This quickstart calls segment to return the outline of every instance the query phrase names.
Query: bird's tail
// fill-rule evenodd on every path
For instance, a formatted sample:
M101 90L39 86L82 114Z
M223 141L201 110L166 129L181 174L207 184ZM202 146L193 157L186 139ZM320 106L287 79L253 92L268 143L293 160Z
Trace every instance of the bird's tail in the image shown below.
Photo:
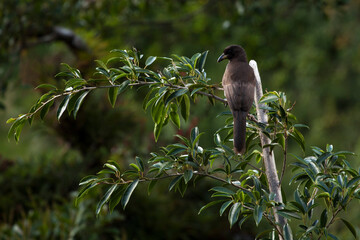
M243 111L233 111L234 125L233 131L234 151L237 153L243 154L245 151L246 145L246 120L247 112Z

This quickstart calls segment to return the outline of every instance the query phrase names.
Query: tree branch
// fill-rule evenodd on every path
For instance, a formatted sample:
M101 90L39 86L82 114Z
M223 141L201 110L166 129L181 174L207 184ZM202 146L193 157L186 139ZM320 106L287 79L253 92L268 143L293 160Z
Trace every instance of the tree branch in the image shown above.
M275 194L275 201L282 203L283 202L282 198L281 189L279 183L275 161L274 154L270 149L271 148L266 147L261 149L263 149L263 156L265 168L266 176L268 181L269 187L269 191ZM253 69L256 79L256 93L255 91L256 100L255 102L257 111L258 121L264 124L268 124L268 118L265 110L260 102L261 97L263 96L262 85L259 72L258 70L256 61L251 60L249 64ZM276 227L278 233L283 232L281 230L286 223L286 221L281 215L277 214L277 210L282 208L280 207L274 207L274 214L276 222L278 222L280 226ZM261 145L264 146L271 143L271 140L264 134L259 130L260 139L261 141ZM284 238L279 234L279 239L281 240Z

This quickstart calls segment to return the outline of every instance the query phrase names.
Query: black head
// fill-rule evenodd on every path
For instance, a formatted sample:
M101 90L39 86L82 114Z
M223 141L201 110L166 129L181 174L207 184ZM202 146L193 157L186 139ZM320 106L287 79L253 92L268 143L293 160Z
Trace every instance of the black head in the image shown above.
M245 51L241 46L237 45L230 45L224 49L223 54L218 58L217 62L221 62L222 60L227 59L231 61L234 60L240 61L247 62L246 52Z

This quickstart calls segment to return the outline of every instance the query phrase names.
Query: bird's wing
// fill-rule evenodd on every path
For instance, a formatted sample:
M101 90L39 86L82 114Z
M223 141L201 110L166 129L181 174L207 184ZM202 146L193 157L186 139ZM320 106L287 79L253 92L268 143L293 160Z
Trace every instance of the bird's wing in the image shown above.
M224 77L228 78L223 83L224 92L231 110L239 110L248 112L251 109L254 97L255 79L254 73L250 66L245 67L233 69L226 69L232 74L225 74Z

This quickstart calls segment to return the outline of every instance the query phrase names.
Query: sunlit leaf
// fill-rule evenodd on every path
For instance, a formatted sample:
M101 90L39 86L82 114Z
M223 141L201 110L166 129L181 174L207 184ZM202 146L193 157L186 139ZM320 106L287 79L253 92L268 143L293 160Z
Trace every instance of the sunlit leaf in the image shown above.
M146 61L145 64L147 66L151 65L157 58L156 56L149 56Z
M292 233L291 228L287 222L283 228L283 232L284 240L293 240L293 236Z
M125 208L128 203L131 196L133 192L137 186L139 182L139 179L135 179L134 181L129 184L129 185L126 189L123 196L122 195L121 204L123 206L124 210Z
M220 209L220 213L219 211L220 216L222 216L226 209L230 206L233 201L232 200L228 200L230 201L225 201L227 202L223 203Z
M116 189L119 186L117 185L112 185L108 190L101 200L100 201L97 206L96 211L96 215L99 215L100 212L105 203L109 200L112 194Z
M233 225L238 219L240 212L241 208L241 204L238 202L237 202L233 204L229 212L228 218L230 225L230 229Z
M124 185L120 185L122 186L118 186L118 187L112 194L109 200L109 211L112 212L113 212L114 208L118 205L126 189L126 186Z
M74 118L76 119L77 114L84 99L90 91L86 91L84 92L83 92L77 100L76 100L74 108L73 113Z
M71 94L67 94L69 95L66 95L62 102L60 104L58 108L57 115L57 116L58 122L65 111L69 102Z

